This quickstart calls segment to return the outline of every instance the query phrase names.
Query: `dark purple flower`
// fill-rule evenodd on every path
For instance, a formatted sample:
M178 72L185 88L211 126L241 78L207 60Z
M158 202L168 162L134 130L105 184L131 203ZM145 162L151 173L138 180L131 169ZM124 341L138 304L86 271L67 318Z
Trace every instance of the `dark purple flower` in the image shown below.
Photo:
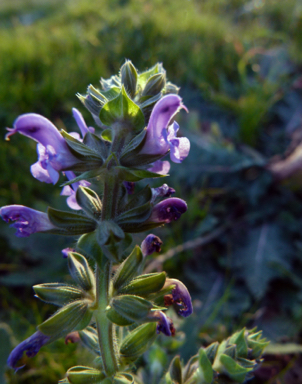
M147 222L164 223L170 223L171 221L175 221L179 219L181 215L187 211L187 205L185 201L181 199L177 198L168 198L155 205L153 209L150 217Z
M155 313L159 316L159 320L157 326L156 331L158 334L161 333L165 334L167 336L174 336L175 334L175 329L172 320L168 317L163 312L160 311Z
M187 317L193 313L193 308L191 298L188 290L184 284L180 281L175 279L168 279L170 278L166 279L165 288L173 285L174 287L172 291L172 296L171 300L169 297L169 305L173 304L176 311L179 315L183 317Z
M151 172L157 173L162 175L166 175L169 173L170 169L170 165L169 161L164 161L158 160L153 163L152 167L151 167L147 169Z
M159 237L152 234L149 234L144 240L141 245L141 249L144 257L150 255L155 252L160 252L162 243L163 243Z
M6 139L17 132L38 142L37 149L39 160L31 166L31 172L34 177L41 181L55 184L59 178L59 171L67 169L80 161L72 154L63 137L55 126L46 118L37 114L31 113L22 115L15 121L13 130L8 128L9 132L6 136Z
M24 365L17 368L17 362L22 358L24 351L28 357L33 357L39 352L40 348L49 342L50 337L45 335L39 331L38 331L18 345L10 354L8 358L7 363L10 367L16 370L21 369Z
M82 180L81 181L73 183L70 185L66 186L62 189L61 194L63 196L68 196L67 201L66 199L67 204L71 209L76 210L80 210L82 209L78 204L76 200L76 192L79 186L88 187L92 184L88 181ZM71 171L65 171L65 174L69 181L73 179L77 176Z
M153 202L159 197L169 197L176 192L175 191L175 190L167 185L168 184L163 184L162 186L155 188L151 188L152 192L152 202Z
M180 163L188 156L190 148L190 141L186 138L179 138L176 136L179 128L178 124L174 122L172 125L168 126L171 120L174 116L181 108L185 108L180 97L175 94L170 94L165 96L156 103L150 117L147 129L146 140L140 154L165 155L170 150L170 157L173 162Z
M15 221L11 226L17 229L16 236L21 237L27 237L32 234L38 232L44 232L56 228L50 221L47 214L21 205L9 205L1 208L0 210L0 214L4 221L8 222Z

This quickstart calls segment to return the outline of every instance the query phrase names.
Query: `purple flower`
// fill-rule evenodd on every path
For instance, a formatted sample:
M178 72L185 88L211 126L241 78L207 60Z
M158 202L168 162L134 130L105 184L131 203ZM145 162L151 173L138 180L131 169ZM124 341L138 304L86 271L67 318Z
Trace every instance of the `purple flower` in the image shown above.
M167 185L168 184L164 184L160 187L155 188L151 188L152 192L152 200L150 201L154 202L158 197L169 197L176 192L175 191L175 190Z
M21 205L9 205L1 208L0 210L0 214L4 221L8 222L17 221L10 226L17 229L16 236L19 237L27 237L32 234L38 232L44 232L56 228L50 221L47 214Z
M46 118L37 114L32 113L22 115L15 121L13 130L8 128L9 133L6 135L6 139L17 132L38 142L37 149L39 160L31 166L31 172L34 177L43 182L55 184L59 178L59 171L70 168L70 167L79 162L79 160L72 154L63 137L55 126Z
M94 133L95 131L96 130L92 127L87 127L87 126L84 119L82 115L76 108L72 108L72 110L73 116L82 134L83 139L88 131L89 132Z
M141 249L144 257L150 255L155 252L160 252L162 243L163 243L159 237L152 234L149 234L144 240L141 245Z
M169 305L173 304L176 311L179 315L183 317L187 317L193 313L193 308L191 298L188 290L184 284L180 281L175 279L171 279L167 278L166 281L164 288L166 288L173 285L174 287L172 291L172 298L168 297L166 301L165 302Z
M151 172L157 173L163 175L167 175L170 170L170 165L169 161L164 161L158 160L153 163L152 167L151 167L147 169Z
M146 140L140 154L165 155L170 150L170 157L173 162L180 163L188 156L190 148L190 141L186 138L178 138L176 135L179 128L178 124L174 122L172 125L168 126L171 120L174 116L181 108L185 108L180 97L174 94L170 94L165 96L157 102L151 114L147 128Z
M172 320L163 313L164 312L158 311L160 312L156 312L159 317L159 321L157 325L156 331L158 334L161 333L165 334L167 336L174 336L175 334L175 329Z
M88 187L92 184L91 183L87 181L83 180L80 181L64 187L61 192L62 197L63 196L68 196L67 201L66 199L67 204L71 209L76 210L80 210L82 209L78 204L76 200L76 192L79 186ZM66 171L65 174L69 181L73 179L77 176L71 171Z
M40 348L49 342L50 337L45 335L39 331L38 331L18 345L10 354L8 358L7 363L10 367L15 369L16 371L24 366L17 367L17 362L21 359L24 351L28 357L33 357L39 352Z
M150 217L147 222L164 223L170 223L171 221L175 221L179 219L181 215L187 211L187 205L185 201L181 199L177 198L169 198L155 205L153 209Z

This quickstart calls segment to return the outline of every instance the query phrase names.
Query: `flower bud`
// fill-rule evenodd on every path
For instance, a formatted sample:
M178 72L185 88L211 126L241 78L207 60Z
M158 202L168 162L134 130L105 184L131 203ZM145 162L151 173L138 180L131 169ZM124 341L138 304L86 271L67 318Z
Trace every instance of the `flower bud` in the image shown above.
M165 86L166 81L166 77L165 72L164 73L160 73L156 74L149 78L144 89L142 93L142 97L147 96L154 96L161 92Z
M124 261L119 267L114 275L113 284L114 289L117 290L129 282L130 282L133 277L137 275L139 269L143 261L143 256L141 251L139 247L137 245L133 250L132 252Z
M154 341L156 337L156 323L148 323L140 326L136 328L125 337L121 345L120 349L120 353L122 361L126 363L134 362L138 358L147 350L148 350L151 345Z
M134 97L136 93L137 77L138 77L137 72L134 66L131 61L127 60L121 68L121 81L130 97L132 98Z
M41 284L33 286L34 291L36 296L41 300L55 305L62 306L68 304L73 301L82 299L84 295L83 291L82 291L76 287L65 284L59 283L47 283L45 284Z
M90 267L85 257L79 254L80 253L70 252L68 255L68 267L71 275L76 282L82 287L84 291L89 291L95 287L95 278L93 272Z
M46 335L53 337L59 337L63 335L67 334L75 329L86 316L85 315L90 312L88 309L88 304L84 301L80 300L71 303L63 307L52 316L48 319L38 326L39 331Z
M135 278L128 284L118 291L122 294L131 294L139 296L144 297L148 296L150 294L155 293L161 290L165 283L166 279L166 275L165 271L160 273L153 273L139 276Z
M100 199L96 192L95 192L89 188L81 186L77 189L76 194L76 200L78 204L88 216L89 216L93 219L97 220L100 218L102 209L102 204Z
M115 374L112 381L112 384L134 384L134 380L132 375L128 373L120 372L119 372Z
M151 302L144 299L138 296L132 295L121 295L113 298L110 303L106 310L107 316L110 320L111 317L112 309L125 319L131 322L137 322L142 320L146 318L153 306Z
M102 381L106 376L100 371L94 368L79 366L75 366L77 367L70 368L67 372L67 377L70 383L73 384L89 384L98 383Z
M181 215L187 211L187 205L185 201L181 199L177 198L169 198L155 205L153 209L150 217L147 222L160 223L164 224L166 223L170 223L171 221L175 221L179 219Z
M163 243L159 237L152 234L149 234L144 240L141 245L141 249L144 257L150 255L155 252L160 252L162 243Z

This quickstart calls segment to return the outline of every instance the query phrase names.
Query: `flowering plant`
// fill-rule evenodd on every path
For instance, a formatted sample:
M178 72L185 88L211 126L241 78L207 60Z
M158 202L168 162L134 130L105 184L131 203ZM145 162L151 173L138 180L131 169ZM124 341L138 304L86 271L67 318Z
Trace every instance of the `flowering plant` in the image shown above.
M168 154L173 162L180 163L189 155L190 145L188 138L177 137L178 124L172 120L179 110L184 107L176 86L166 81L166 73L160 63L144 73L139 73L129 60L122 67L119 76L114 76L107 80L101 79L101 91L89 85L86 95L77 95L83 104L92 113L97 128L88 127L79 111L73 108L73 115L82 134L60 131L46 118L33 113L20 116L6 135L7 140L17 132L37 142L38 161L31 166L31 173L39 181L56 184L61 172L68 177L61 194L68 197L67 204L74 212L51 208L45 213L20 205L5 206L0 209L1 217L15 228L17 237L26 237L36 232L51 233L78 237L74 247L62 250L75 285L59 283L38 284L33 287L37 298L60 307L55 314L38 326L37 331L13 350L8 359L8 365L17 370L21 368L18 363L24 352L30 357L36 355L41 347L63 336L68 340L80 340L95 356L94 367L77 366L69 369L61 383L82 384L96 383L113 384L139 383L139 378L133 373L134 363L151 345L159 332L169 337L174 335L176 331L172 321L166 314L167 307L172 306L179 316L186 317L192 314L193 308L189 292L181 281L168 277L165 272L144 274L143 269L147 257L154 252L159 252L162 242L156 235L149 234L140 245L128 251L132 241L131 234L153 229L178 219L187 211L187 203L180 198L170 197L176 191L165 184L157 188L152 188L148 185L137 191L134 183L144 179L167 176L170 166L169 162L161 159ZM259 358L266 343L261 337L261 332L241 330L221 344L213 343L206 349L201 349L183 368L179 357L174 358L163 382L168 383L203 383L244 382L259 363ZM92 186L97 184L100 192L96 192Z

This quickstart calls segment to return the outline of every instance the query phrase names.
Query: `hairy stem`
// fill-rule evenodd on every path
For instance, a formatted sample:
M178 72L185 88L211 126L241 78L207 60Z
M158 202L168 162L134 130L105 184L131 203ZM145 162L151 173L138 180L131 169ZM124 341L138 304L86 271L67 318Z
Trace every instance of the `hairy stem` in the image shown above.
M96 272L97 296L97 309L95 313L100 349L101 356L105 373L109 376L114 374L118 369L118 351L116 341L115 325L106 317L106 307L108 306L110 299L109 294L112 262L102 255L101 260L97 263ZM109 220L114 218L116 214L119 190L119 185L114 174L112 175L108 174L104 184L104 192L102 202L102 220Z
M95 312L96 321L101 355L104 371L108 376L114 374L118 369L117 352L115 342L116 342L115 327L113 323L106 317L106 308L109 303L108 297L111 271L111 262L107 260L105 256L103 256L101 265L97 265L96 270L97 296L98 309Z

